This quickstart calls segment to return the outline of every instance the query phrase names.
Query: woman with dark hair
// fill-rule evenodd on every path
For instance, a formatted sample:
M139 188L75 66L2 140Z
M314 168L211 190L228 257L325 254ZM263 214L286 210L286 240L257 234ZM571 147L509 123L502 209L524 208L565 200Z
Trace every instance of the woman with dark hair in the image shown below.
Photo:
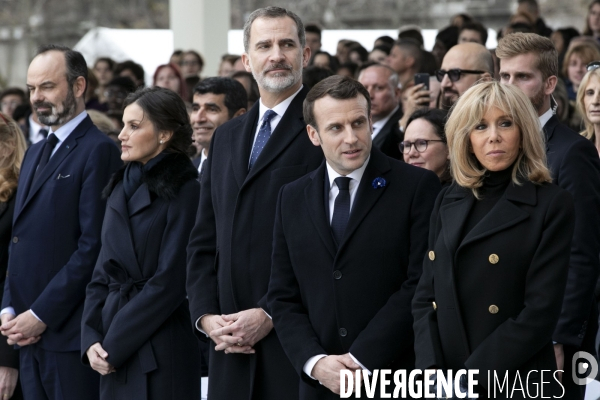
M178 67L173 64L164 64L157 67L153 77L153 87L160 87L169 89L178 94L184 101L188 100L187 86Z
M3 294L8 265L9 247L12 237L12 225L17 187L21 165L27 147L24 136L16 122L7 115L0 112L0 296ZM19 351L5 341L0 339L0 399L10 399L19 400L23 398L20 386L18 382L19 368Z
M195 219L199 196L198 173L187 155L192 143L192 130L184 102L172 91L161 88L145 88L133 93L126 98L123 119L125 126L119 135L122 145L122 159L128 163L112 177L104 192L108 199L102 231L102 246L92 279L87 288L82 324L82 360L101 374L100 399L197 399L200 395L200 378L197 341L189 325L190 317L186 295L186 247Z
M450 173L449 153L446 138L444 131L445 121L447 117L447 111L436 109L428 109L426 108L417 110L409 117L405 131L404 140L399 144L400 150L403 154L404 161L408 164L427 169L437 174L443 187L448 186L452 180Z

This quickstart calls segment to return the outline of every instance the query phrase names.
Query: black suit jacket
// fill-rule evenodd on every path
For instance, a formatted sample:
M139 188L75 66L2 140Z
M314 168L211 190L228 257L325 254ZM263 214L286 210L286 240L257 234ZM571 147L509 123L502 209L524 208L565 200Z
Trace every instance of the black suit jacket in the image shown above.
M188 279L187 284L193 328L203 341L207 338L195 328L196 320L206 314L227 314L258 307L268 310L266 300L270 271L274 217L278 192L282 186L317 168L323 159L322 151L310 142L302 114L302 103L308 91L304 87L293 100L252 168L248 171L249 158L258 118L259 102L247 113L223 124L214 133L202 178L199 210L188 248ZM297 395L298 380L280 345L276 333L272 332L255 345L256 355L226 355L222 352L215 352L211 342L209 376L210 380L209 395L210 399L243 399L258 398L266 400L294 399ZM231 376L236 376L236 384L231 383Z
M145 399L162 398L185 399L198 399L200 395L199 353L196 338L189 329L189 312L185 289L186 271L185 264L187 239L192 228L199 199L199 187L196 170L187 156L174 153L164 158L144 175L144 182L128 201L125 195L122 182L123 171L119 171L113 178L102 230L102 245L91 283L87 286L85 305L82 321L82 339L81 354L84 363L89 363L86 350L98 341L108 354L107 361L116 368L117 372L100 377L101 398Z
M545 124L546 143L548 164L555 184L568 191L573 197L575 208L575 229L571 246L570 266L562 312L553 337L556 342L577 348L581 347L586 336L592 347L586 346L588 351L592 350L597 327L597 311L595 303L594 291L600 269L600 161L597 150L591 142L562 124L554 116Z
M399 149L398 145L403 139L403 135L400 131L398 122L403 117L402 107L400 106L396 112L395 112L381 129L377 136L373 140L373 147L377 148L382 151L386 155L395 159L403 161L403 156Z
M487 371L496 371L502 378L506 370L513 374L519 369L524 382L530 370L556 370L552 339L552 334L559 316L565 287L574 222L573 201L568 193L552 184L535 185L527 180L522 186L510 184L503 195L489 213L461 240L463 228L475 200L471 191L454 184L443 190L438 198L432 215L429 236L429 252L425 259L422 276L413 301L415 339L416 367L422 369L434 367L455 370L465 368L479 370L479 385L487 387ZM529 384L540 384L540 376L534 374ZM553 393L549 384L544 391L548 396ZM545 381L555 381L546 374ZM563 380L572 378L564 375ZM563 393L558 389L557 396Z
M9 255L9 246L11 241L12 223L16 197L14 193L13 196L6 202L0 202L0 290L3 294L6 279ZM10 345L4 340L0 339L0 366L19 369L19 352L14 347Z
M56 151L35 182L32 182L44 145L44 140L29 147L23 161L16 198L7 283L3 298L3 307L13 306L17 314L31 309L48 327L36 345L51 352L80 351L81 337L81 318L85 296L85 287L89 283L100 248L100 234L105 208L101 193L113 172L122 164L118 150L113 141L95 127L88 116L74 129Z
M321 354L332 355L350 353L369 370L385 368L411 370L414 366L411 302L422 268L422 262L427 246L427 236L430 214L440 187L439 178L429 171L413 167L389 158L373 148L369 163L360 182L342 243L337 249L333 239L324 199L327 175L325 162L316 171L282 188L279 198L274 231L273 261L268 298L274 324L285 351L302 380L300 391L302 399L333 399L338 397L303 372L303 366L311 357ZM374 188L372 182L378 177L386 180L385 187Z

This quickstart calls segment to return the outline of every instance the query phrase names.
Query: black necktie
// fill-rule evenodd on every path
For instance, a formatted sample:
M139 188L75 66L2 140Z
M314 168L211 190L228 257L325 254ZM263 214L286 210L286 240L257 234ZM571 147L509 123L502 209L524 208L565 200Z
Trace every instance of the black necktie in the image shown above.
M334 211L331 224L333 234L338 246L341 244L348 221L350 212L350 199L349 184L352 178L344 177L337 177L334 181L338 188L339 192L334 203Z
M199 181L201 181L203 173L204 173L205 168L205 164L207 160L208 159L204 159L201 164L199 175Z
M39 162L38 167L35 173L33 183L38 177L44 168L47 164L49 160L53 150L58 142L58 138L54 134L50 134L47 138L44 145L41 158Z
M44 128L43 128L39 130L39 134L43 136L45 140L47 138L48 134L48 130Z

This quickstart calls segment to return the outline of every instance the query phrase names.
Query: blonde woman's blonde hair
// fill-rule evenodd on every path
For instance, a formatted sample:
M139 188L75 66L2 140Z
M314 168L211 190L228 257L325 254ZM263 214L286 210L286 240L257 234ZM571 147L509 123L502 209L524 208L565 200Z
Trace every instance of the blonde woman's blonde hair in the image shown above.
M592 77L595 77L600 80L600 69L596 69L586 73L581 82L576 96L576 106L579 113L583 118L583 121L585 125L585 129L581 133L581 135L590 140L595 141L594 127L588 117L585 107L584 102L585 92L588 85Z
M17 187L21 165L26 149L26 144L24 136L18 125L12 118L5 114L0 112L0 149L0 155L4 151L5 157L0 162L3 166L0 169L0 202L7 202L13 195Z
M551 177L546 162L545 143L538 116L530 101L522 91L514 86L501 84L495 81L477 83L464 93L453 107L446 126L446 133L451 160L451 173L458 185L472 190L474 194L478 199L478 188L482 187L484 175L487 170L479 163L472 150L470 135L476 126L480 124L486 113L491 107L496 107L512 118L513 123L519 128L521 136L519 152L512 173L512 181L518 185L522 184L521 179L526 179L534 183L551 182Z

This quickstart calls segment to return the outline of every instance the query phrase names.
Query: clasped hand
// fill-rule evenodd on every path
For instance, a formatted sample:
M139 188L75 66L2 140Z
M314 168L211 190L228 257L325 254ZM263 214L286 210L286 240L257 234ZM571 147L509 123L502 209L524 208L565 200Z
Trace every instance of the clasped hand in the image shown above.
M324 386L336 394L340 394L340 380L341 370L352 370L354 375L354 371L361 369L361 368L352 358L349 353L341 355L332 355L322 358L315 364L311 373L313 377L319 381ZM350 382L346 382L346 387L350 387Z
M233 353L250 354L254 354L256 350L252 347L270 332L273 327L271 319L267 316L263 310L259 308L255 308L228 315L206 315L200 321L202 328L216 344L215 351L223 351L227 354Z
M106 375L115 371L115 368L109 363L106 360L108 353L104 350L99 342L97 342L89 347L86 353L92 369L98 372L102 375Z
M17 345L23 347L35 343L39 341L43 332L47 329L47 325L35 318L32 313L28 310L15 317L11 314L3 314L1 317L2 324L0 327L0 332L7 337L7 343L10 345Z

